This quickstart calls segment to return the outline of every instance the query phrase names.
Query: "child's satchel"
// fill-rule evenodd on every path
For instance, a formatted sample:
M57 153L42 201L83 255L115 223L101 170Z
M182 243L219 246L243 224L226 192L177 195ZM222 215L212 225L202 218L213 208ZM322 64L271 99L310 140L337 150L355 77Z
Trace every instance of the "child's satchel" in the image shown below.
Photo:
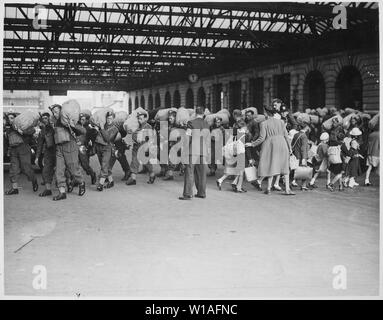
M341 146L339 145L337 146L331 146L329 147L327 152L328 154L328 160L330 164L338 164L342 163L341 154Z

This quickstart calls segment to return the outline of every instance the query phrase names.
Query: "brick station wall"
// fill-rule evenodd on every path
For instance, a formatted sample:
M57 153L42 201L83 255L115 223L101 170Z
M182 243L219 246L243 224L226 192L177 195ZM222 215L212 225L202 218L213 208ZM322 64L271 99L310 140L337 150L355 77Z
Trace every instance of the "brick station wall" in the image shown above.
M142 106L148 110L148 102L149 94L152 94L154 102L156 94L160 95L161 107L165 107L165 96L166 92L170 93L172 105L173 106L174 91L178 90L180 94L180 106L185 106L186 100L186 93L189 88L193 91L194 101L194 107L197 101L197 93L200 87L204 88L206 99L205 104L209 106L213 105L213 85L218 83L222 84L223 100L222 108L228 108L230 99L229 83L233 81L241 81L241 105L249 105L249 81L254 78L263 77L263 104L268 105L273 97L275 97L275 92L273 76L283 74L290 74L290 98L296 97L298 101L297 104L297 109L301 111L310 106L304 105L304 85L307 74L311 71L317 70L322 74L325 85L325 107L339 107L336 96L336 82L339 74L344 67L353 66L359 71L362 81L363 103L363 110L369 112L375 112L379 110L379 54L376 52L364 52L360 50L356 51L340 52L322 56L318 56L292 61L258 67L235 73L219 74L205 78L201 78L195 83L191 83L186 79L182 82L166 84L129 92L127 93L133 110L136 106L135 101L138 96L138 105L141 107L141 96L144 96L145 103Z

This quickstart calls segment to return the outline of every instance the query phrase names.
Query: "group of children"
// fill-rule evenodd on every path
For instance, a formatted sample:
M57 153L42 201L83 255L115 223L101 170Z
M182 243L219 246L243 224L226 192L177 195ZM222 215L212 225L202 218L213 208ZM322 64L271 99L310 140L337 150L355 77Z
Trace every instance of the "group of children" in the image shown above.
M315 182L321 174L327 174L327 180L326 187L334 192L337 182L339 185L338 189L341 190L346 187L353 188L359 186L357 179L362 173L362 167L367 167L364 186L371 186L370 175L374 168L379 174L379 123L372 128L356 126L348 130L336 128L328 132L321 133L320 138L320 143L316 148L313 143L312 149L316 151L309 160L315 172L309 183L310 188L317 188ZM367 140L364 141L362 129L366 132Z

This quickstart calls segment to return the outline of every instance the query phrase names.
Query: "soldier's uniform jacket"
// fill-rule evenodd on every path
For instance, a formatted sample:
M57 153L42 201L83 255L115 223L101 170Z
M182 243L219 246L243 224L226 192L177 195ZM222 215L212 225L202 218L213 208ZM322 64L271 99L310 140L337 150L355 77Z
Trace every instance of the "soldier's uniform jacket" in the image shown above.
M31 145L35 129L33 128L30 129L21 134L12 127L9 127L7 131L7 137L9 142L10 162L9 176L12 183L17 183L20 173L22 172L27 176L30 181L34 181L35 179L31 164Z
M54 137L56 145L56 176L57 184L59 188L66 188L66 171L73 177L73 181L77 183L83 183L83 177L80 168L79 164L78 155L79 149L77 143L77 136L86 133L86 131L81 125L77 124L73 127L67 127L61 123L59 118L54 125L55 136Z
M55 134L54 136L55 142L56 144L60 144L72 141L77 141L77 136L84 134L86 134L86 129L80 125L76 123L75 127L68 128L68 127L62 124L60 119L55 122L54 127Z
M77 135L77 144L81 146L88 146L89 140L89 135L88 133L90 129L89 125L82 126L80 122L77 124L81 126L85 129L85 132L81 133L82 134Z
M16 130L11 126L7 128L7 135L9 146L10 147L15 147L20 145L23 143L29 145L32 143L33 135L35 132L35 128L30 128L29 130L25 131L23 135L22 135Z
M174 131L178 129L182 129L183 128L179 125L175 123L173 124L169 124L168 127L168 143L169 149L179 141L181 140L181 137L177 137L177 141L171 140L170 141L171 133Z
M55 133L54 129L52 125L48 124L43 126L42 127L37 140L37 149L36 156L38 157L45 152L46 149L52 150L55 146L54 133Z
M119 132L121 136L122 139L117 141L115 141L115 146L117 150L121 153L124 153L128 148L128 147L125 142L124 144L123 138L125 138L127 134L127 133L124 129L120 129Z
M119 132L118 128L113 124L110 125L106 124L105 125L104 129L101 129L98 134L96 138L95 142L100 144L103 145L113 145L117 135Z

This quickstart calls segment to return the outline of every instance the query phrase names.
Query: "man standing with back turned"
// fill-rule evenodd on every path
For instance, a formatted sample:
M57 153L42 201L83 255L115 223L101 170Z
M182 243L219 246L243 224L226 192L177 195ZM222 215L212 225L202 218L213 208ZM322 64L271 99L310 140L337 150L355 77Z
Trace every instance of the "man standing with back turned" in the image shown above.
M204 109L200 107L196 107L196 119L188 122L186 136L190 138L187 139L189 150L189 163L185 163L184 185L183 196L178 198L181 200L191 200L193 193L193 183L195 182L197 193L194 197L201 198L206 198L206 181L208 157L209 157L208 151L210 146L210 132L208 123L204 119Z

